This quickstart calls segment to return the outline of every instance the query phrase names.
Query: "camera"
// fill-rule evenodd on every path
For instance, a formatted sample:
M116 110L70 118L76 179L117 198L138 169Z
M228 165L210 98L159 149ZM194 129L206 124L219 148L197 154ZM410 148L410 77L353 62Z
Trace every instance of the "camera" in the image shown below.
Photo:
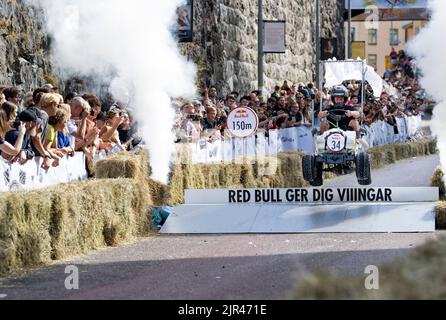
M199 115L195 115L193 114L191 115L187 115L186 119L189 119L193 121L200 121L201 119Z

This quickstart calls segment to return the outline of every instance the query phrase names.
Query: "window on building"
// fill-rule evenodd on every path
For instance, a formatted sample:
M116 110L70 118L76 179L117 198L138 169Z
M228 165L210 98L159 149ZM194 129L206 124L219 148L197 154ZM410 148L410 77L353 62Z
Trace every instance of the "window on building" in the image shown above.
M368 62L367 60L368 65L369 65L375 69L376 72L377 68L377 55L375 54L369 54L368 57Z
M371 45L376 45L377 43L377 34L378 30L376 29L369 29L368 32L368 44Z
M399 30L397 29L390 29L390 44L391 46L395 46L399 45Z
M351 41L354 41L352 42L356 41L356 29L355 27L351 27Z
M413 38L414 34L414 30L413 25L408 27L405 30L405 41L406 43L410 41Z

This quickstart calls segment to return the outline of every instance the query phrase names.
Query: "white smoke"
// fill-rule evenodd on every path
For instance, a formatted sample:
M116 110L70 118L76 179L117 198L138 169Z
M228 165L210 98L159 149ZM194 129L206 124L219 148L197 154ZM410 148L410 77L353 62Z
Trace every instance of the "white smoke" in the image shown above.
M446 131L443 124L446 120L446 84L445 80L446 70L446 65L445 61L446 53L446 43L443 39L446 28L446 1L442 0L430 0L429 5L431 13L431 20L427 26L421 30L414 40L410 43L409 48L410 53L416 57L418 66L421 70L423 74L421 81L422 86L432 95L438 104L434 109L434 114L431 126L433 134L437 137L441 163L444 172L446 172Z
M194 82L195 68L180 54L172 32L176 23L176 10L185 0L38 0L39 5L47 12L47 28L53 39L52 48L53 60L59 70L64 76L77 75L100 77L111 84L110 89L116 100L124 100L129 99L139 122L142 126L143 135L149 149L154 179L167 183L171 157L174 151L174 137L171 130L175 115L171 105L170 97L191 97L195 92Z

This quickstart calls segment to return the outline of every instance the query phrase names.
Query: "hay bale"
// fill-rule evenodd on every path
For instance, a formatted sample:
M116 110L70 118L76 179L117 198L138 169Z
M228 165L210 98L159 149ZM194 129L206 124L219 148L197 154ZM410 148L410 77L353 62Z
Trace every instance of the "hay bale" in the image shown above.
M438 229L442 229L442 230L446 229L446 202L444 201L442 201L438 203L436 207L436 228Z
M220 165L218 164L211 164L209 165L201 166L201 168L203 175L206 189L215 189L220 187L220 180L219 182L220 174Z
M433 141L428 141L429 150L430 154L436 154L438 150L437 147L437 141L435 140L431 140Z
M443 266L446 261L446 239L443 238L436 241L430 241L415 250L407 257L396 262L383 266L379 268L380 284L380 289L376 291L372 290L366 290L364 285L366 277L362 276L355 277L339 275L331 273L319 272L302 276L292 297L294 299L396 299L446 299L446 272Z
M172 204L179 204L184 202L184 185L183 172L181 163L177 161L171 168L171 172L169 178L169 197ZM156 196L153 197L156 198Z
M1 195L0 220L0 275L6 274L27 267L34 267L51 261L51 241L49 233L51 210L51 200L47 197L43 197L41 193L37 192L28 192L26 193L19 192L15 193L5 193Z
M116 179L123 178L136 179L149 177L150 173L148 156L147 152L142 152L137 154L127 153L123 153L100 160L95 164L95 177L99 179Z
M257 187L257 183L255 178L254 177L254 172L253 165L249 164L245 164L241 166L241 169L240 180L243 185L244 188L255 188Z
M144 191L139 183L135 180L123 179L114 180L108 179L105 184L103 180L90 181L71 185L65 185L52 190L53 198L53 217L51 233L52 237L53 259L60 259L73 254L79 254L108 245L112 246L132 239L148 231L149 219L148 212L152 204L148 188Z
M153 204L154 207L158 207L171 204L170 193L169 186L166 185L158 181L148 178L146 181Z
M396 144L395 147L396 158L398 161L401 160L406 159L411 157L410 153L410 149L408 145L409 144Z
M444 174L441 168L442 167L437 167L431 180L431 186L440 188L439 189L440 197L442 199L444 199L446 195L446 189L444 179L445 179Z
M302 187L305 183L303 178L302 169L302 154L298 153L282 153L278 155L279 163L279 169L281 173L280 175L282 179L281 185L277 187L285 188L289 188Z

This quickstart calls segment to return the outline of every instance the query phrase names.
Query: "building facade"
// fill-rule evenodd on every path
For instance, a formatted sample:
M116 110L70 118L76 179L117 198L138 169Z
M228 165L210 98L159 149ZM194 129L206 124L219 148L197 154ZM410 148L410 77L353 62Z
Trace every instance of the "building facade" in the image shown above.
M376 22L376 28L371 28L365 21L352 21L351 27L352 41L357 43L360 49L364 43L365 53L365 58L370 66L374 67L378 74L383 75L389 66L389 56L393 48L397 51L402 50L406 50L407 45L414 36L416 36L421 29L427 22L425 21L384 21ZM345 26L345 32L348 32L348 25L346 21ZM345 50L348 51L348 43L346 42ZM352 58L357 59L354 55Z

